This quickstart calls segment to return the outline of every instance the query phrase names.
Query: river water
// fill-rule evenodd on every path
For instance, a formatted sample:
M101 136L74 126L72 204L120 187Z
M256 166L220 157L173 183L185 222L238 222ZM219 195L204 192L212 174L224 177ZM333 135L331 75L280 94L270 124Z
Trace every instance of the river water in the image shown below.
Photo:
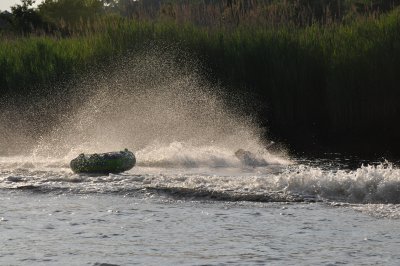
M0 251L0 265L178 265L308 265L312 264L325 265L347 264L368 265L398 265L400 261L400 177L400 169L386 162L350 167L334 161L282 159L269 157L267 166L251 167L242 164L236 157L221 153L207 159L205 154L182 158L151 160L152 156L138 150L138 166L127 172L117 175L97 176L75 175L68 167L69 160L34 157L0 157L0 220L2 247Z
M256 102L252 95L225 95L219 87L203 79L189 61L184 69L167 55L169 51L148 49L109 68L98 74L89 74L68 90L54 88L53 93L39 101L27 101L24 107L2 98L0 117L0 238L0 265L228 265L331 265L342 264L365 265L400 265L400 170L394 161L369 161L326 154L319 158L307 159L290 156L283 146L271 146L266 129L260 127L248 103ZM135 151L138 163L132 170L119 174L92 176L74 174L69 167L70 160L79 154L115 151L126 148ZM245 165L234 154L240 149L251 151L256 157L255 163Z

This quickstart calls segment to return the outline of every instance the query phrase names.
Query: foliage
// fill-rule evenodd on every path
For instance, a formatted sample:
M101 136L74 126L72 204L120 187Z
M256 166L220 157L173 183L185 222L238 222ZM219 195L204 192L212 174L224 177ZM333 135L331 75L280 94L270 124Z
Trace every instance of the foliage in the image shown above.
M316 23L323 25L328 25L334 23L351 23L361 17L376 17L391 10L395 7L400 5L400 0L288 0L282 1L270 0L141 0L44 0L36 9L31 7L35 0L22 0L20 4L12 7L14 19L14 31L24 33L41 32L52 33L59 32L63 35L87 31L90 26L97 18L107 16L118 16L145 21L167 21L182 24L188 23L204 27L231 29L239 26L266 27L280 27L284 26L299 27L311 26Z
M92 20L102 12L103 2L100 0L44 0L38 7L39 13L45 20L54 24L58 26L58 28L63 30L67 27L75 28L77 25L82 23L82 21L86 22Z
M258 114L261 121L267 124L273 133L292 143L307 143L318 140L336 144L370 141L381 144L376 138L392 145L400 133L400 127L397 122L400 112L399 102L400 98L400 9L395 9L385 13L368 13L364 16L356 11L357 16L348 20L349 13L334 21L326 19L293 23L292 13L275 13L286 14L284 18L277 15L264 21L258 26L253 25L263 16L255 14L253 18L248 14L239 16L238 24L229 19L225 24L216 23L213 19L222 23L217 16L212 15L222 1L195 1L186 7L183 1L170 1L169 9L151 9L158 1L149 1L146 6L141 3L130 3L133 10L139 11L137 19L119 16L117 2L86 6L97 10L89 23L81 19L79 23L74 24L75 31L69 31L69 38L63 38L56 34L45 36L30 36L23 38L3 38L0 42L0 82L1 94L24 98L35 90L45 90L43 86L34 87L33 84L45 84L86 70L128 51L135 51L152 40L179 45L201 59L210 78L217 80L230 92L236 90L254 95L262 102L262 108ZM232 1L221 4L221 12L233 18L238 4L246 1ZM204 21L196 21L197 16L190 12L211 3L216 8L201 11L210 14ZM343 1L349 10L362 1ZM272 1L266 14L283 3ZM317 7L317 1L292 1ZM378 4L386 2L373 1ZM181 11L176 7L182 5ZM184 13L186 17L178 17Z
M13 16L13 20L15 29L21 33L26 34L30 33L39 28L44 28L44 22L41 17L31 6L36 2L32 0L22 0L21 5L16 5L11 8Z

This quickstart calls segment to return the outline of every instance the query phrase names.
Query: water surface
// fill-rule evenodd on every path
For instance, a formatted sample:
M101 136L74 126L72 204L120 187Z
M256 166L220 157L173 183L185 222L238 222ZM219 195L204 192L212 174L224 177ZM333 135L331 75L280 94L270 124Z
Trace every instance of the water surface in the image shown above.
M229 165L208 167L179 167L174 163L161 167L158 161L153 164L149 161L143 162L131 170L120 175L92 176L73 174L68 167L68 161L21 157L2 157L1 162L0 181L0 214L1 238L5 244L1 250L0 261L1 265L66 265L130 265L134 264L157 265L222 265L226 264L249 265L299 265L320 264L324 265L345 264L370 265L378 264L397 265L399 261L400 237L398 229L400 224L399 186L400 182L400 170L389 164L367 165L354 169L303 162L272 163L266 167L245 167L233 158L218 158L225 161L231 160Z

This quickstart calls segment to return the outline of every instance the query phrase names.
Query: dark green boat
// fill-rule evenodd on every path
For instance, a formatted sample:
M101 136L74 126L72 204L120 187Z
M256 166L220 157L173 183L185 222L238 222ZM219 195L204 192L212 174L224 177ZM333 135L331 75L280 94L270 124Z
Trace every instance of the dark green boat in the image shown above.
M78 173L95 174L99 174L120 173L132 169L136 163L136 159L133 153L125 149L124 151L116 152L101 153L89 154L81 154L70 162L70 166L74 173Z

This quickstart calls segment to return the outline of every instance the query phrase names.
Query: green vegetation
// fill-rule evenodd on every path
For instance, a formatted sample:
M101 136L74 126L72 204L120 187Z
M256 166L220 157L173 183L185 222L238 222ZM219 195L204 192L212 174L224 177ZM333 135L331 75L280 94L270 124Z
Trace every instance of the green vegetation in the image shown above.
M400 114L400 14L397 1L364 1L358 0L308 1L164 1L161 6L158 1L62 1L46 0L35 12L40 15L40 23L32 24L11 22L13 29L3 30L3 36L0 42L0 90L3 95L20 97L29 93L39 84L45 84L82 71L111 58L125 53L153 40L176 44L200 58L204 65L213 74L211 78L222 82L226 90L248 91L263 103L259 114L260 120L270 128L272 133L291 143L309 145L310 141L316 141L335 144L368 141L373 141L385 149L397 142L400 129L397 120ZM68 3L80 4L82 15L76 16L69 13L63 17L57 13L61 5ZM26 12L33 12L28 3L24 1Z

